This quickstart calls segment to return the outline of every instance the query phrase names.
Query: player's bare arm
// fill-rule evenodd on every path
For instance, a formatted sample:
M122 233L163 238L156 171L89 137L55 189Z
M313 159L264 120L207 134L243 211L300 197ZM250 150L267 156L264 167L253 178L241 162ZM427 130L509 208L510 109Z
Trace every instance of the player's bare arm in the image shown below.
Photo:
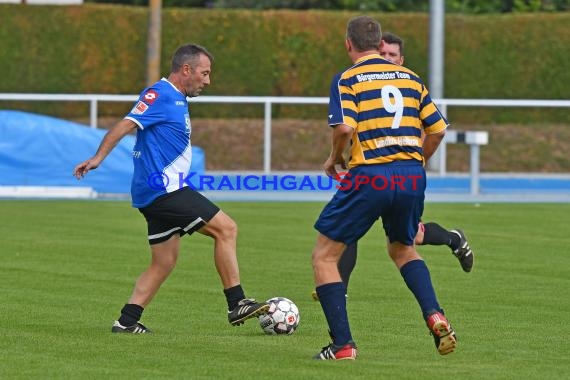
M423 154L426 163L437 149L445 135L445 130L434 134L427 134L424 139L423 144Z
M332 140L332 147L330 156L323 165L323 168L327 176L336 177L338 174L337 170L334 166L339 165L343 168L347 168L343 154L351 139L354 132L353 128L344 124L339 124L333 127Z
M134 129L136 128L136 124L132 120L124 119L119 122L111 129L107 133L104 137L95 155L91 158L79 164L74 168L73 175L78 179L80 179L86 175L91 169L96 169L122 138L128 134Z

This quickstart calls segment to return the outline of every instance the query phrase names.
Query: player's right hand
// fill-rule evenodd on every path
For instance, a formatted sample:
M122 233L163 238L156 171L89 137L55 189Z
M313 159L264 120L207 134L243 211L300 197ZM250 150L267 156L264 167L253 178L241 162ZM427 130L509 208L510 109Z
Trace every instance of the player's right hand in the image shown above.
M73 174L78 180L84 177L90 170L95 169L99 166L99 162L98 162L92 158L92 159L87 160L77 165L74 169Z
M345 162L343 158L337 159L332 158L330 155L323 165L323 169L326 175L333 178L337 178L340 173L346 172L347 167Z

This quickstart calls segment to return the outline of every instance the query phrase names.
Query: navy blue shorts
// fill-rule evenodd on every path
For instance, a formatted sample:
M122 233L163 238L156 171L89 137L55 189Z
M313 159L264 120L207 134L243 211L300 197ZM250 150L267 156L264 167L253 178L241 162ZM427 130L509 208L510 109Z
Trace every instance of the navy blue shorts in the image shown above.
M320 233L335 241L343 242L348 245L357 241L369 230L376 220L382 219L384 231L390 242L397 241L406 245L413 245L424 206L426 179L425 170L419 161L411 160L409 161L399 161L386 164L362 165L350 169L345 177L339 182L338 190L330 201L324 208L314 226Z

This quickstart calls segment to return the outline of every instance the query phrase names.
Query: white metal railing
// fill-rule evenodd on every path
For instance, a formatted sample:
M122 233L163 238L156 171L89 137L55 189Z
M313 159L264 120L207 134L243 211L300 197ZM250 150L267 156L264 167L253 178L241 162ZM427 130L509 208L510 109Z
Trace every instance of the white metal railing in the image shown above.
M433 99L438 106L443 114L447 117L447 110L449 106L486 107L508 107L531 108L537 107L540 108L570 108L570 100L554 100L532 99ZM441 143L431 160L436 164L436 169L440 176L445 176L447 171L446 165L447 149L447 144L446 139ZM471 156L478 147L478 146L470 144L471 152ZM472 192L475 180L472 176Z
M262 96L201 96L194 98L189 98L190 103L237 103L260 104L264 105L264 148L263 171L267 173L271 172L271 134L272 104L291 104L324 105L328 104L328 97L284 97ZM90 102L90 124L91 128L97 128L98 102L130 102L134 103L139 95L78 94L35 94L13 93L0 93L0 101L59 101ZM532 108L537 107L542 108L546 107L553 108L570 108L570 100L539 100L527 99L523 100L505 99L434 99L435 103L439 106L443 114L447 115L448 106L487 107L515 107ZM440 175L444 176L446 172L446 147L444 142L438 150L439 154L438 166Z

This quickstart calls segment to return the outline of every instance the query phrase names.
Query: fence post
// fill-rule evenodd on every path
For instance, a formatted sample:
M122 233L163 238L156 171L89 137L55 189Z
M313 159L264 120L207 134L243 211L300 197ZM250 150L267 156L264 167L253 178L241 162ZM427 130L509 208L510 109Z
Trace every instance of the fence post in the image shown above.
M488 145L488 131L463 131L449 130L446 135L447 143L460 144L466 144L470 146L470 195L478 195L480 191L480 145Z
M263 170L265 174L270 173L271 171L271 126L272 110L271 108L272 104L270 100L266 100L264 104L264 155Z
M471 195L478 195L480 191L480 148L478 144L470 144L470 162L471 174L470 172L471 180Z
M97 107L98 107L97 99L94 96L90 101L90 127L93 128L97 128L98 121L97 119L98 111Z

